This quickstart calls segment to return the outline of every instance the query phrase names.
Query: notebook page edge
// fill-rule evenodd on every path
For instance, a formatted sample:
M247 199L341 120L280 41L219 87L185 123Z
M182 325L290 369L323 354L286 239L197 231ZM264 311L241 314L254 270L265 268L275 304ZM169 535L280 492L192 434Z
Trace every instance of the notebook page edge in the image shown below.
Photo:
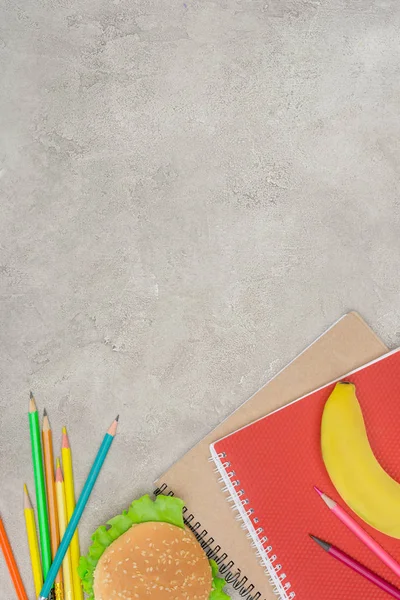
M400 346L367 363L351 371L340 377L330 381L326 384L315 389L285 405L276 409L247 425L246 425L210 444L210 450L215 445L221 442L242 430L252 426L253 424L265 419L280 411L287 409L293 405L303 400L309 396L326 388L333 384L338 382L378 362L379 362L400 351Z
M334 322L316 338L305 347L276 373L276 374L266 381L250 396L245 400L224 419L209 431L205 437L210 435L239 411L261 391L264 387L268 385L274 380L293 363L311 348L316 343L338 325L342 321L347 318L352 316L360 321L375 337L377 341L381 344L383 352L387 353L387 348L385 345L364 320L356 311L349 311L340 317ZM153 481L153 485L156 485L164 476L172 468L182 459L182 455L166 469ZM204 438L203 438L186 451L188 452L194 449L197 445L201 444ZM228 436L224 436L213 442L214 444ZM284 406L289 406L289 404Z

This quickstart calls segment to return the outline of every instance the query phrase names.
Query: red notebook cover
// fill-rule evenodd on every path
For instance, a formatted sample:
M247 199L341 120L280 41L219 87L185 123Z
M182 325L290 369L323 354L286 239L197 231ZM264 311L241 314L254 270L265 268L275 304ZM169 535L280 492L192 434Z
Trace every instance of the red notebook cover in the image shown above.
M313 486L317 486L349 512L394 558L400 562L400 540L383 535L360 520L345 504L333 487L323 463L320 448L320 428L323 408L334 386L335 381L211 445L212 456L236 507L240 513L269 576L280 598L284 600L385 600L389 596L374 585L335 560L308 537L312 534L335 545L400 589L400 580L341 523L314 491ZM355 384L372 449L383 468L396 480L400 482L400 348L342 378Z

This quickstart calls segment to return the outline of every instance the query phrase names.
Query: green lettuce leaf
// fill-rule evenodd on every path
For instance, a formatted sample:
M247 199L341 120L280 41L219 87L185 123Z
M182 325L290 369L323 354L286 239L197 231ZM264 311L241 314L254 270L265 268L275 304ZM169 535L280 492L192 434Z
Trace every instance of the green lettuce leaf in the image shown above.
M132 525L147 522L166 522L184 529L183 510L184 503L181 499L170 496L158 496L154 501L146 495L133 501L128 510L114 517L107 522L106 526L102 525L92 535L92 543L86 556L82 556L79 563L78 572L82 582L82 586L89 600L95 600L93 590L94 572L100 558L106 549L119 537L129 529ZM213 580L209 600L229 600L229 596L222 591L226 583L225 580L218 577L218 567L215 561L210 560Z
M212 589L208 600L229 600L230 598L223 590L224 586L226 585L226 581L223 579L218 577L218 566L216 562L212 560L209 560L212 572L213 580L212 585Z

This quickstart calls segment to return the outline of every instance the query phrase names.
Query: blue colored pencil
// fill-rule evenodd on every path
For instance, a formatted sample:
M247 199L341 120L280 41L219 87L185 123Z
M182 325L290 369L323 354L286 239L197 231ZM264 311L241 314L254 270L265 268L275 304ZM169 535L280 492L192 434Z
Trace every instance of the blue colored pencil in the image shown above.
M64 535L62 539L55 557L45 580L44 584L40 593L39 600L46 600L50 593L56 577L69 546L82 514L106 457L116 433L118 421L118 415L106 433L84 486L77 503Z

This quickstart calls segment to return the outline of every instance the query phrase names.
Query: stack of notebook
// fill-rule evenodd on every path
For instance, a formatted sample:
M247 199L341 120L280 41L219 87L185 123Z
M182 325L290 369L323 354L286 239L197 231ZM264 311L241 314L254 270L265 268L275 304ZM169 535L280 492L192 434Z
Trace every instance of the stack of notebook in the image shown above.
M185 518L210 556L218 563L221 573L239 594L248 600L273 599L277 594L284 600L295 598L311 600L359 597L376 600L386 596L360 578L348 580L349 573L338 571L340 566L327 561L332 559L308 542L305 529L310 528L315 514L319 515L319 533L329 533L323 505L311 486L322 482L333 497L334 492L318 461L311 458L319 453L315 440L308 435L324 395L313 397L312 391L323 387L385 354L387 348L356 313L348 313L225 421L174 465L158 480L156 493L175 494L186 501ZM365 557L362 545L341 531L344 546L379 573L382 569L373 556ZM304 481L300 474L306 460L309 475ZM226 484L225 495L221 490L221 478ZM210 461L210 447L215 463Z
M322 459L320 445L321 417L327 400L335 387L335 383L331 383L309 394L212 444L211 451L219 472L251 538L277 594L283 600L302 599L347 600L351 598L362 598L366 600L386 600L387 594L340 563L335 561L310 539L309 534L314 534L337 546L349 556L396 587L396 598L400 598L397 577L379 558L330 512L315 491L315 484L337 503L347 508L332 484ZM400 350L395 350L346 375L345 380L355 385L372 448L381 465L395 480L400 481L400 447L397 442L400 417ZM399 563L400 557L399 539L382 534L357 518L359 525Z

